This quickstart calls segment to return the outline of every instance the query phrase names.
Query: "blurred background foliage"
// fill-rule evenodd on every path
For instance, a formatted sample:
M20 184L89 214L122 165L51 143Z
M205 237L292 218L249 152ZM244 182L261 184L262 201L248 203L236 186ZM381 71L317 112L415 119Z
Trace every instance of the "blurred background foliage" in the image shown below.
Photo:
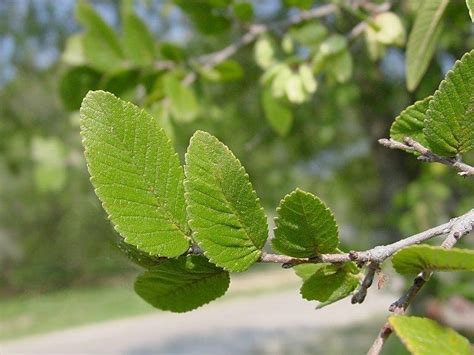
M387 136L392 121L406 106L431 94L457 58L473 47L472 26L463 1L450 1L444 17L444 25L434 57L420 85L413 94L405 89L405 39L416 13L416 1L393 1L389 17L373 20L381 26L390 25L387 33L365 31L354 34L350 32L361 20L361 14L348 5L324 17L273 30L259 37L256 42L239 49L233 57L212 67L206 65L212 58L204 55L217 51L238 40L254 23L279 24L314 6L313 1L301 0L268 1L202 0L195 2L177 0L93 1L9 0L0 3L0 298L24 293L42 293L73 286L94 285L136 271L116 247L117 237L90 185L79 134L79 105L87 90L101 88L142 106L157 118L170 136L182 158L190 136L197 129L209 131L229 146L246 168L270 218L281 197L298 186L319 196L334 210L346 248L359 249L389 242L444 222L449 218L464 212L474 205L474 185L443 166L421 164L408 154L389 150L378 145L377 139ZM451 287L474 301L474 290L469 287L457 287L454 275ZM431 292L437 292L437 284L433 283ZM459 277L459 286L467 281ZM373 1L375 7L383 2Z

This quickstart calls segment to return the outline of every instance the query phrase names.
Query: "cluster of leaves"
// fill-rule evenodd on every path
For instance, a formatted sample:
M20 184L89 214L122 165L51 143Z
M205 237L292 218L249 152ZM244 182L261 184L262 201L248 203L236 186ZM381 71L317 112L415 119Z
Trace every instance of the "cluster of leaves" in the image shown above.
M228 148L215 137L199 130L192 137L186 154L184 170L170 141L156 119L137 107L103 91L89 92L81 105L81 128L88 166L96 192L116 229L124 239L123 248L131 258L148 270L138 277L135 286L136 292L149 303L160 309L181 312L192 310L223 295L230 285L229 272L243 272L259 260L268 237L267 218L243 166ZM397 138L399 134L414 136L438 153L448 155L465 153L472 148L473 136L470 81L474 68L473 51L465 55L447 75L434 95L408 108L396 119L392 128L392 138ZM272 248L279 253L293 257L314 259L325 253L340 253L338 229L333 214L320 199L309 193L297 189L282 199L277 210L275 237L272 241ZM355 263L349 262L342 264L307 264L294 267L304 282L300 291L304 299L319 301L319 308L349 296L359 286L359 268ZM415 274L423 271L474 270L473 251L425 246L413 246L400 250L392 259L395 270L402 274ZM394 328L410 349L424 346L425 339L419 342L410 330L416 319L395 317L391 319ZM464 339L456 336L461 348L465 346Z
M186 163L183 169L169 139L154 118L137 107L103 91L88 93L81 107L81 125L89 170L97 193L117 230L123 237L126 244L121 244L140 265L146 265L151 268L137 279L136 290L143 298L158 308L180 312L191 310L224 294L229 284L228 272L243 272L260 259L268 234L267 218L252 187L248 176L239 161L227 147L210 134L198 130L192 137L185 157ZM324 253L338 252L339 238L336 223L332 214L322 201L310 193L296 190L282 200L277 212L275 236L272 247L286 255L312 258ZM304 275L308 276L302 288L303 297L328 304L349 295L358 284L357 266L350 264L341 266L323 265L315 269L304 269ZM203 255L187 255L193 241L203 250ZM324 294L319 294L320 282L328 283L324 288ZM150 260L150 255L165 258Z

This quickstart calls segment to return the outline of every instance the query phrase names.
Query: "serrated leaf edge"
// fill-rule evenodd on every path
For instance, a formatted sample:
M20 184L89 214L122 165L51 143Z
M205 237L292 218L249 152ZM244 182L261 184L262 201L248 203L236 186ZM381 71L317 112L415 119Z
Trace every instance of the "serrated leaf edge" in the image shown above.
M108 208L108 204L100 199L98 193L99 188L95 185L93 176L90 170L87 157L89 150L86 144L87 138L86 138L82 128L82 123L84 119L82 117L83 105L85 101L90 95L92 93L104 93L117 99L124 105L130 108L136 108L140 109L140 115L144 113L148 116L151 115L143 109L127 101L121 99L112 93L102 90L89 90L81 103L80 114L81 128L80 133L82 146L84 147L84 155L86 158L86 165L90 176L89 180L94 188L93 190L100 202L103 209L106 211L107 217L116 232L123 237L124 241L137 247L141 251L147 253L151 256L161 256L158 254L153 254L153 253L143 249L144 243L137 242L137 243L131 241L119 231L120 225L112 220L114 217ZM172 146L172 143L164 130L161 126L157 125L158 129L163 133L166 138L166 142ZM178 230L182 232L184 237L189 243L191 239L184 229L184 231L177 226ZM173 152L173 157L179 159L177 152ZM173 256L174 259L182 254Z
M205 256L214 264L229 272L241 272L247 270L251 265L241 268L235 268L236 263L234 263L234 267L232 270L227 267L221 266L214 260L202 246L202 242L195 238L199 233L192 228L193 222L193 218L190 205L187 203L189 192L187 191L188 179L187 177L188 173L187 163L189 154L186 151L185 156L185 161L186 163L184 167L185 177L184 183L185 189L186 211L188 219L188 223L192 231L192 239L200 248ZM266 216L264 209L260 204L260 200L250 181L250 178L243 165L239 159L235 156L228 146L223 143L216 137L207 132L200 130L196 130L190 140L190 142L188 146L190 146L192 141L196 136L198 134L204 134L212 137L223 146L226 152L230 153L231 156L237 160L240 165L239 170L244 170L244 175L248 180L247 185L252 191L256 198L255 200L259 206L259 210ZM249 253L249 255L256 253L254 264L261 256L263 247L259 249L255 244L254 240L249 237L255 249L253 252ZM267 226L267 235L268 233L268 224L267 220L265 222Z
M340 244L339 233L339 228L335 216L333 212L324 202L324 201L317 196L309 192L303 190L297 187L296 189L289 193L285 195L281 201L280 201L279 205L276 209L277 214L274 218L275 227L273 228L274 236L276 236L276 230L278 229L277 222L280 218L278 217L281 210L281 206L290 198L296 193L300 192L309 197L314 198L320 202L326 211L328 211L335 224L338 241L338 243L334 250L337 250ZM278 248L274 248L272 242L272 247L276 252ZM272 241L276 238L274 237ZM315 256L317 255L319 254L315 254Z

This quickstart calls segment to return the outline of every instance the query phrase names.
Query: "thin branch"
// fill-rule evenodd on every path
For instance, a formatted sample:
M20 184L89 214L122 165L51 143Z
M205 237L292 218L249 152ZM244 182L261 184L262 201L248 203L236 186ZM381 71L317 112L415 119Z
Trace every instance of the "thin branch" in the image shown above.
M392 149L396 149L403 150L409 152L414 152L419 153L418 160L426 162L436 162L452 167L457 170L459 175L464 176L474 176L474 167L471 166L462 162L459 157L444 157L434 153L432 151L413 139L408 137L404 138L404 143L391 139L380 139L379 143L388 148Z
M413 283L406 293L402 295L399 299L390 305L389 311L398 314L404 314L406 310L416 297L425 284L429 281L433 273L434 272L427 270L422 272L414 279ZM460 218L451 227L448 235L441 245L444 248L449 249L453 247L459 239L473 230L474 226L474 220L467 218ZM384 344L392 332L390 324L386 322L381 329L370 349L367 355L379 355ZM474 210L472 210L467 213L472 213Z
M375 262L371 262L368 266L367 268L367 272L357 292L352 296L351 301L352 304L361 303L364 301L367 295L367 291L371 286L373 282L376 272L380 270L380 266L379 263Z
M434 237L450 233L447 239L451 239L451 234L464 235L468 229L471 230L474 223L474 208L466 213L458 217L452 219L448 222L390 244L376 247L363 251L351 251L347 253L327 254L323 254L310 258L297 258L289 256L269 253L263 253L258 262L267 263L278 263L287 268L301 264L314 263L330 263L335 264L353 261L361 264L368 263L380 264L399 250L408 246L421 243ZM198 247L192 246L187 253L192 254L203 254L202 250Z

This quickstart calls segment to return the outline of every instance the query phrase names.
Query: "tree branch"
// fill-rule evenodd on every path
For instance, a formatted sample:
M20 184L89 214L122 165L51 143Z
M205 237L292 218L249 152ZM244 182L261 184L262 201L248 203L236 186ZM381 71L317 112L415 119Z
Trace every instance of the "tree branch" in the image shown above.
M409 152L414 152L419 153L418 160L426 162L436 162L452 167L457 170L459 175L464 176L474 176L474 167L464 163L457 157L444 157L436 154L418 142L411 138L407 137L404 139L404 143L391 139L380 139L378 142L384 146L391 149L396 149L403 150Z
M380 266L379 263L375 262L371 262L368 266L367 268L367 272L357 292L352 296L351 301L352 304L361 303L365 300L367 293L367 291L371 286L376 273L380 270Z
M414 279L413 283L406 293L402 295L399 299L390 305L389 311L398 314L404 314L406 310L416 297L425 284L429 281L433 273L434 272L427 270L422 272ZM455 245L457 241L472 230L474 226L474 220L467 218L463 218L459 217L451 227L448 235L441 245L443 248L450 249ZM381 329L378 335L368 353L368 355L379 355L384 344L392 332L390 324L386 322ZM472 210L463 216L465 216L474 211Z

